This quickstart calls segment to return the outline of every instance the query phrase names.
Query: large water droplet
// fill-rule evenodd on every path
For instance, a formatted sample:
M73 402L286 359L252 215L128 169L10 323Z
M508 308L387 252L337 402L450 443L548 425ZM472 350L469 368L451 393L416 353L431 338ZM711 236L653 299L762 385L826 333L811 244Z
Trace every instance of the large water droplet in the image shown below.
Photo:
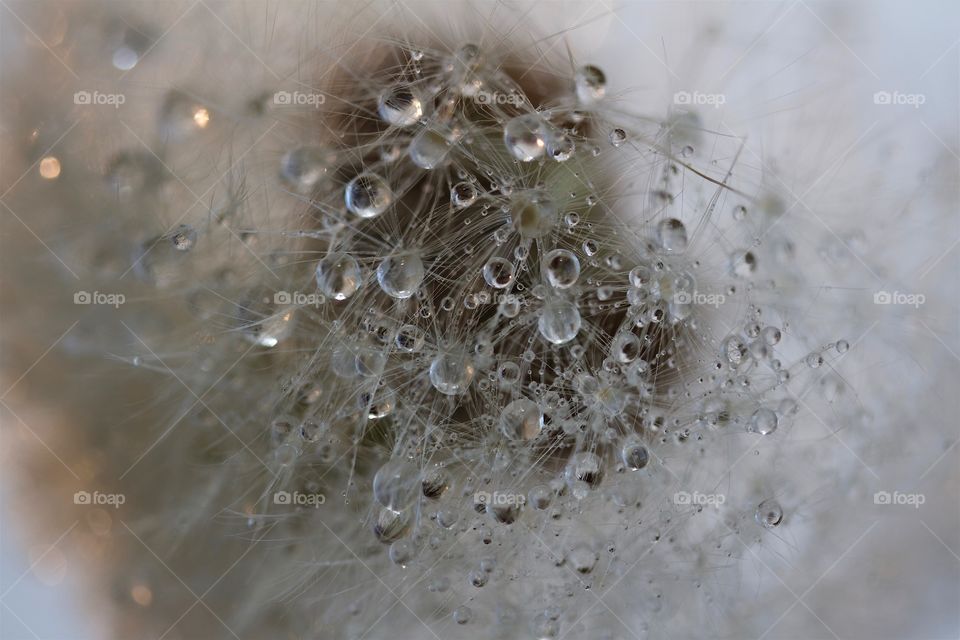
M373 482L373 490L375 499L382 505L396 511L402 510L413 504L420 492L420 477L419 470L410 461L403 459L393 459L384 464L375 474Z
M408 148L408 153L412 162L419 167L428 170L436 168L444 163L452 145L447 137L440 132L431 128L425 128L415 135Z
M544 124L540 116L536 114L528 114L512 118L504 127L504 143L509 152L516 158L524 162L529 162L543 155L546 146Z
M309 193L316 187L327 174L332 160L331 154L317 147L305 146L286 152L281 159L280 175L283 180L299 193Z
M494 257L487 261L483 268L483 275L484 279L489 286L499 289L505 288L514 282L515 268L512 262L500 257Z
M761 435L768 435L772 433L777 429L778 423L778 419L775 412L766 408L762 408L755 411L751 419L750 430Z
M581 327L581 315L576 304L563 300L555 300L547 303L543 306L538 323L538 328L541 335L550 342L558 345L567 343L575 338Z
M637 470L644 468L648 464L649 458L649 452L642 442L633 435L625 440L621 449L621 457L624 464L628 469Z
M322 259L316 267L316 278L319 289L327 296L339 301L345 300L356 292L361 283L361 274L359 266L356 260L348 254L342 253L333 253Z
M465 392L474 377L475 369L473 364L469 357L464 354L454 353L445 353L437 356L430 365L429 374L430 381L439 392L448 395L457 395Z
M674 218L668 218L661 221L657 227L657 239L661 247L667 251L682 251L686 249L688 241L686 229L684 225L681 221Z
M604 73L597 67L590 65L586 65L577 70L575 77L575 87L578 100L583 104L591 104L603 98L606 92L606 79Z
M526 398L519 398L506 405L501 414L499 423L501 432L508 438L514 440L530 440L535 438L543 428L543 414L538 404Z
M565 249L554 249L546 254L543 261L543 272L548 283L553 287L559 289L569 288L577 282L580 272L580 262L575 254Z
M529 239L540 238L550 233L558 222L558 212L553 202L546 194L539 192L522 192L512 199L510 212L513 224L522 238Z
M773 499L762 501L758 506L755 513L755 519L757 523L766 528L773 528L781 523L783 516L783 512L779 503Z
M344 198L347 208L355 214L363 218L373 218L384 212L393 203L393 194L387 182L381 177L372 173L364 173L355 177L346 185Z
M380 94L378 102L378 112L382 119L388 123L396 126L405 127L415 124L423 116L423 104L419 97L406 87L397 87Z
M395 298L404 299L411 297L421 285L425 275L425 270L421 258L415 253L387 257L379 266L377 270L377 279L382 291Z

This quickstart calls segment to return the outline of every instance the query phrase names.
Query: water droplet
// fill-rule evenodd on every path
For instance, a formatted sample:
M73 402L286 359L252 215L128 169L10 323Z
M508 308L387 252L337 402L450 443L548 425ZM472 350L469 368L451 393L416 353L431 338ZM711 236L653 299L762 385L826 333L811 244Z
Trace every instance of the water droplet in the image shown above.
M603 476L603 469L601 460L597 455L591 452L581 452L572 456L565 469L565 478L568 485L573 486L579 482L585 483L588 487L593 487L599 484Z
M815 369L820 367L824 362L823 356L819 353L810 353L806 358L806 363L810 368Z
M494 257L487 261L483 268L483 277L486 283L490 286L498 289L502 289L507 287L513 283L515 274L515 267L510 261L499 257Z
M522 238L529 239L541 238L552 231L558 220L558 212L552 201L544 194L540 192L523 192L512 199L510 211L513 224Z
M509 152L516 158L524 162L529 162L543 155L545 147L544 123L538 114L528 114L515 117L504 126L504 143Z
M550 342L558 345L567 343L575 338L581 327L581 315L576 304L563 300L555 300L544 304L538 322L538 328L541 335Z
M422 348L424 341L423 333L417 326L407 324L401 327L398 331L394 342L401 351L410 352L418 351Z
M384 506L378 514L376 519L373 524L373 531L378 540L387 544L391 543L405 536L409 530L410 519L409 512L405 511L397 511Z
M615 147L619 147L626 141L627 135L624 130L619 128L615 128L610 132L609 136L609 140L611 144Z
M437 356L431 363L429 370L429 378L434 387L441 393L448 395L457 395L465 392L474 377L475 369L469 357L464 354L452 353L445 353Z
M345 204L350 211L362 218L373 218L384 212L393 203L393 195L389 186L383 178L373 173L363 173L352 179L346 186L344 194Z
M757 263L755 255L750 251L742 251L734 253L731 257L731 270L734 275L740 278L749 278L756 271Z
M435 168L444 163L451 147L450 141L443 133L432 128L425 128L416 134L409 145L408 152L411 161L420 168L430 170Z
M591 65L587 65L578 69L575 75L575 88L578 100L583 104L591 104L603 98L606 92L606 79L604 73L597 67Z
M674 218L668 218L661 221L657 227L657 239L661 247L667 251L682 251L686 249L688 241L685 225L681 221Z
M561 131L553 132L546 138L547 152L552 159L558 162L565 162L572 156L575 150L575 144L572 138L566 133Z
M424 279L425 271L421 258L416 253L409 253L389 257L383 260L377 269L376 273L378 282L382 290L393 298L404 299L411 297L417 291Z
M768 435L772 433L777 429L778 423L778 419L775 412L766 408L761 408L754 412L751 421L750 430L761 435Z
M776 500L770 499L760 503L755 512L755 519L757 523L766 528L771 528L775 527L781 523L783 516L782 508Z
M305 146L290 150L282 156L280 164L280 177L299 193L309 193L316 187L327 174L331 163L331 154L317 147Z
M319 289L327 296L339 301L344 300L354 294L361 285L361 274L359 266L356 260L348 254L342 253L333 253L322 259L316 267L316 278Z
M403 510L414 503L420 493L420 476L419 471L413 463L404 459L392 459L385 464L376 472L373 482L374 498L383 506L395 511Z
M464 208L473 204L476 200L478 195L476 187L470 182L463 181L456 184L451 190L451 201L456 208Z
M389 124L401 127L406 127L417 123L423 115L423 105L419 97L406 87L397 87L380 94L378 101L378 112L381 118Z
M161 106L159 127L163 137L175 140L183 139L207 127L210 120L210 114L207 108L197 100L179 91L170 91Z
M624 464L627 468L634 470L639 470L643 468L648 464L649 458L649 452L642 442L634 436L627 439L624 443L621 449L621 457Z
M640 355L641 349L641 343L639 338L632 333L622 333L615 338L611 346L611 354L617 361L625 364L632 362Z
M571 549L567 556L567 560L572 568L579 573L584 574L588 574L592 571L598 560L596 552L586 544L578 544Z
M835 346L836 351L841 354L846 353L850 347L849 343L845 340L839 340Z
M501 414L499 423L501 432L508 438L512 440L532 440L538 436L543 427L543 413L538 404L526 398L519 398L506 405Z
M782 335L779 328L773 326L769 326L762 329L761 335L764 342L769 346L775 346L780 342Z
M183 224L178 226L175 230L168 235L168 237L175 250L187 252L192 249L196 243L197 233L191 226Z
M453 618L456 624L461 625L469 624L473 617L473 612L467 605L463 605L456 608L453 613Z
M406 567L409 562L413 559L415 550L413 544L410 540L403 539L394 542L390 545L388 554L391 561L395 564L402 567Z
M559 289L565 289L574 285L578 280L580 273L580 263L576 255L566 249L554 249L546 254L543 261L543 273L548 283L553 287Z
M732 215L734 220L741 221L746 218L747 212L747 208L743 205L738 205L734 207Z

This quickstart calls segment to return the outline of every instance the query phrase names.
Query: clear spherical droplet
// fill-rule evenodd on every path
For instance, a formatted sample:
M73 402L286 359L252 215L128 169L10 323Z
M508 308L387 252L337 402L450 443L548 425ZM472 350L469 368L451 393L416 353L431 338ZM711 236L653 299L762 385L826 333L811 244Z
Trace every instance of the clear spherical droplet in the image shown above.
M529 162L543 155L546 145L545 139L544 124L539 114L528 114L512 118L504 127L504 142L507 149L515 158L524 162Z
M779 503L776 500L770 499L762 502L758 505L755 514L755 519L757 523L766 528L774 528L782 522L783 512Z
M571 486L579 482L585 483L588 487L593 487L599 484L603 476L603 468L601 459L595 454L591 452L580 452L571 457L565 469L565 478L567 483Z
M445 161L452 145L447 137L440 132L430 128L425 128L415 135L408 148L408 154L412 162L420 168L430 170L442 165Z
M382 290L392 297L400 299L410 298L417 290L423 281L425 274L425 269L421 258L416 253L409 253L389 257L383 260L377 269L376 273L378 282Z
M603 98L606 92L606 81L605 74L597 67L591 65L587 65L578 69L575 75L575 87L578 100L583 104L591 104Z
M424 337L423 333L417 326L407 324L401 327L397 332L395 343L399 350L407 352L413 352L418 351L422 348L424 341Z
M431 363L429 370L429 378L434 387L441 393L447 395L457 395L465 392L474 377L475 369L473 364L469 357L464 354L452 353L444 353L436 357Z
M619 147L625 142L627 138L627 134L623 129L619 128L615 128L610 132L609 136L609 140L611 144L615 147Z
M375 474L373 482L374 498L382 505L396 511L402 510L413 504L420 492L420 474L416 466L408 460L402 459L393 459L384 464Z
M423 115L423 104L419 97L406 87L397 87L380 94L378 101L378 112L381 118L389 124L401 127L406 127L417 123Z
M347 208L353 213L363 218L373 218L384 212L393 203L393 194L387 182L381 177L372 173L363 173L352 179L345 187L344 198Z
M642 442L637 437L631 437L626 440L621 449L621 458L625 466L632 470L639 470L645 467L649 461L649 452Z
M556 300L546 303L543 307L538 322L538 328L541 335L550 342L558 345L567 343L575 338L581 327L581 315L576 304L563 300Z
M333 253L321 260L316 267L316 278L319 289L327 296L335 300L342 301L354 294L361 285L361 274L359 266L356 260L348 254L342 253Z
M523 239L534 239L543 237L551 232L558 221L558 210L550 198L541 192L525 192L512 199L510 212L514 227Z
M750 251L739 251L732 255L730 260L732 273L739 278L749 278L756 271L757 263L755 255Z
M761 408L754 412L751 419L750 430L761 435L768 435L772 433L777 429L778 423L778 419L775 412L766 408Z
M318 147L304 146L289 151L281 157L280 177L294 189L301 193L309 193L320 183L327 174L331 164L331 155Z
M483 271L483 276L486 283L490 286L499 289L505 288L513 283L515 275L515 268L512 262L500 257L493 257L484 264Z
M686 227L681 221L674 218L668 218L661 221L657 227L657 239L661 247L667 251L682 251L686 249L688 241Z
M501 433L511 440L530 440L536 438L539 434L543 427L543 413L538 404L526 398L519 398L506 405L501 414L499 424Z
M476 187L470 182L463 181L458 183L451 188L451 201L456 208L464 208L473 204L476 200L478 195Z
M580 273L580 262L575 254L565 249L554 249L546 254L543 261L543 273L548 283L553 287L559 289L565 289L574 285L578 280Z

